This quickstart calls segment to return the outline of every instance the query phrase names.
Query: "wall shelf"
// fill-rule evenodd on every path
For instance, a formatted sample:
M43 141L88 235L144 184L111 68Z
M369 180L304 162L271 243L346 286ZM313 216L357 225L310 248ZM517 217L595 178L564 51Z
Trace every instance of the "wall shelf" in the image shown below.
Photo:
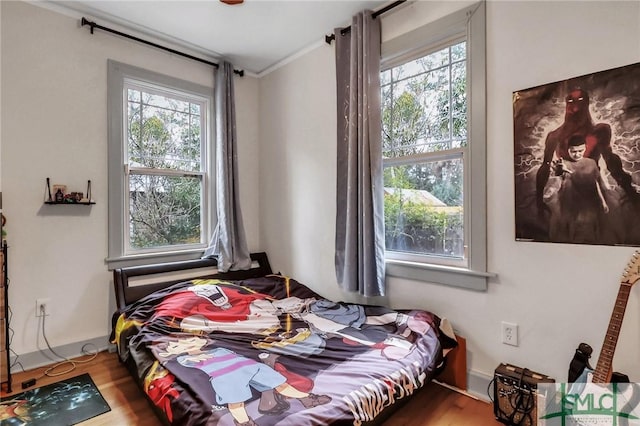
M92 205L97 204L93 201L87 202L65 202L45 201L44 204L51 205Z
M91 188L91 180L87 180L87 188L86 193L76 192L67 193L67 185L53 185L52 189L49 176L46 180L44 204L51 205L93 205L97 203L92 199Z

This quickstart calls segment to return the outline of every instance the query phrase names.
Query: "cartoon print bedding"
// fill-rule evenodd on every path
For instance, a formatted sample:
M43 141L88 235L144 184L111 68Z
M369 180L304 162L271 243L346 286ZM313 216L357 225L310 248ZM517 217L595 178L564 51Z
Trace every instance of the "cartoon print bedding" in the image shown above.
M169 423L177 425L292 425L359 424L373 419L386 407L410 395L434 376L442 358L443 348L455 347L455 341L441 331L441 320L434 314L423 311L394 311L384 307L330 302L293 279L272 275L265 277L239 281L197 280L182 282L146 296L115 315L112 336L122 361L133 367L148 397L164 414Z

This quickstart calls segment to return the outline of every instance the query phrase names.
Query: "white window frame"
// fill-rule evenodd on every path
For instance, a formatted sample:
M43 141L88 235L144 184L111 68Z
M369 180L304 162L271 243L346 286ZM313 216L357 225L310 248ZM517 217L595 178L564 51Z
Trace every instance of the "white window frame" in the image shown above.
M215 221L215 198L212 194L213 174L209 171L213 170L215 150L209 149L213 124L213 101L211 88L111 60L108 60L108 146L109 206L108 257L106 261L110 269L149 263L183 260L199 258L206 247L207 239ZM129 196L129 173L139 171L145 174L154 172L149 170L135 170L128 168L126 126L127 102L126 89L133 85L150 93L168 94L176 98L196 98L203 107L201 128L202 142L201 152L202 167L200 171L186 174L201 176L202 182L202 207L201 227L204 241L197 244L181 245L133 250L129 249ZM172 171L163 171L162 175L169 175ZM179 171L178 175L185 175Z
M423 56L465 39L467 48L467 143L466 152L463 156L464 178L463 199L465 251L464 260L458 262L435 256L424 256L404 255L398 252L387 252L386 257L386 275L486 291L488 278L494 275L487 272L486 199L486 70L485 2L480 2L467 7L426 25L383 43L381 70L385 70ZM392 159L384 164L391 164Z

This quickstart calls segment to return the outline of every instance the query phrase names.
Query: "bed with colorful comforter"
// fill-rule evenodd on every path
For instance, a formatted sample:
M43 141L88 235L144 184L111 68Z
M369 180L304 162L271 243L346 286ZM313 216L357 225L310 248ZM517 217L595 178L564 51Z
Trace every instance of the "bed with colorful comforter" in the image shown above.
M292 425L362 424L374 420L385 408L404 400L433 378L442 362L444 349L455 346L455 340L447 336L445 322L430 312L415 310L396 311L382 307L328 301L295 280L278 274L244 280L196 279L171 284L121 308L114 318L112 337L119 354L165 422L177 425Z

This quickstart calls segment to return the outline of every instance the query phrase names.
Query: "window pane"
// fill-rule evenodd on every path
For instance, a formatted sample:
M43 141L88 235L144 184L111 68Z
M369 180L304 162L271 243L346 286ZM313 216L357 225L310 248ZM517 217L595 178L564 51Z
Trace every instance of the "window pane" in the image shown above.
M386 70L381 73L380 82L381 85L385 85L389 83L391 80L391 72L390 70Z
M430 70L447 65L449 62L449 52L448 47L439 51L433 53L422 58L415 60L422 65L423 69Z
M169 169L189 171L201 171L201 125L200 106L159 96L143 93L143 97L149 102L165 105L161 107L129 102L128 133L129 159L128 164L133 167L144 167L158 169Z
M425 72L425 68L423 63L418 60L414 60L406 63L397 67L393 69L392 73L393 75L393 79L397 81L397 80L404 79L421 74Z
M463 212L463 162L461 157L451 160L427 162L410 165L384 167L384 178L385 242L387 250L421 255L435 255L458 258L462 258L464 253Z
M138 141L142 138L140 133L141 127L140 123L141 111L141 104L137 102L128 101L127 120L127 134L129 149L129 155L131 156L140 157L140 153L141 147Z
M189 112L189 102L180 100L173 98L161 95L147 93L143 93L143 102L147 105L153 106L170 110L174 111L185 112Z
M467 146L467 119L466 115L464 115L459 117L457 116L452 117L453 135L453 139L451 145L452 148L459 148Z
M448 48L446 48L428 55L405 63L394 68L392 72L394 81L422 74L429 71L438 69L445 67L449 64L449 52Z
M454 62L460 60L466 59L466 42L461 42L451 47L451 61Z
M383 141L383 157L394 158L415 154L433 152L466 146L467 132L466 60L464 60L466 44L464 42L409 62L382 73L384 84L381 89ZM450 63L450 53L455 56L456 62Z
M451 66L452 81L451 85L452 95L452 138L454 141L454 146L466 146L467 128L467 107L466 84L466 62L459 62Z
M201 179L197 177L176 177L145 175L129 175L130 248L135 249L146 249L156 247L185 244L201 244Z
M140 102L141 96L140 91L131 89L128 89L128 99L129 101L133 101Z
M450 138L449 116L450 110L449 74L448 69L441 69L427 74L424 83L424 90L420 95L420 101L424 107L427 124L427 129L426 140L431 143L431 147L427 147L426 151L431 151L443 149L448 149L449 145L433 144L437 142L447 142Z
M420 90L413 86L419 84L418 80L408 79L382 90L382 104L383 128L385 132L383 135L384 157L393 157L412 154L421 151L427 127L427 121L423 107L420 102L419 94Z

